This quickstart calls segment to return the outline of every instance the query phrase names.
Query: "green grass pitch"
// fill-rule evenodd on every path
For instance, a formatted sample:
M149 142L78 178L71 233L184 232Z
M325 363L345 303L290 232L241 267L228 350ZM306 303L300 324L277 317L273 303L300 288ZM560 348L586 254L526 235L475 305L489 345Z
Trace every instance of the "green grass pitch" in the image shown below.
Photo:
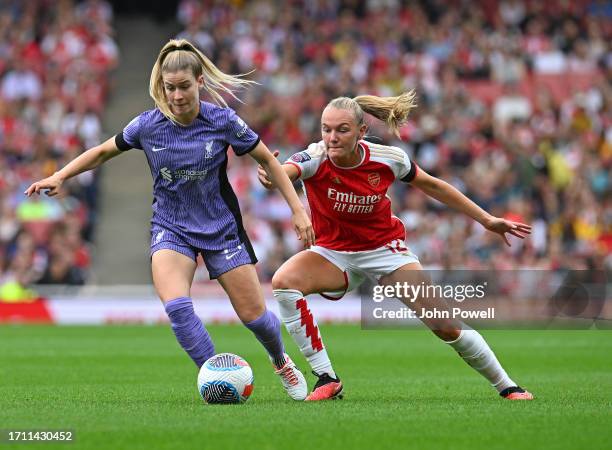
M534 402L511 402L503 400L447 346L425 331L363 331L357 326L323 325L323 336L335 366L345 385L345 400L312 404L293 402L285 395L263 351L249 331L240 326L209 326L218 351L234 352L246 358L255 370L255 391L246 405L203 405L195 387L197 371L185 354L180 350L168 326L51 327L43 326L0 326L0 429L72 429L76 440L70 444L50 444L52 448L97 449L271 449L484 448L610 448L612 436L612 331L483 331L485 336L512 377L536 395ZM304 371L308 366L285 335L290 354ZM5 448L47 448L41 444L11 444ZM306 375L312 387L313 376Z

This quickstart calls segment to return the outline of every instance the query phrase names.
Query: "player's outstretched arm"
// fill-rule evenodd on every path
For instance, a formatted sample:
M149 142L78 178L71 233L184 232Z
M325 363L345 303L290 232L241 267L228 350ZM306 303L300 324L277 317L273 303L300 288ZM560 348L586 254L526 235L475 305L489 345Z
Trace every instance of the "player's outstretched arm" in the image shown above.
M40 190L46 190L46 195L51 197L57 195L63 182L68 179L83 172L93 169L122 152L117 148L114 136L103 143L86 151L73 160L60 170L49 177L38 181L29 186L24 193L29 197L35 193L40 195Z
M417 173L411 184L423 191L427 195L467 215L477 221L490 231L500 235L508 246L510 246L506 233L516 236L522 239L531 232L531 226L523 223L511 221L493 216L485 211L454 187L446 182L430 175L419 168Z
M262 165L258 165L258 179L263 186L267 189L273 189L276 187L271 180L268 175L268 174ZM294 165L288 164L280 165L292 183L298 179L299 175L298 169ZM273 152L273 157L277 158L279 154L278 149Z
M292 184L288 170L291 171L280 164L276 158L278 152L272 154L265 145L260 141L258 145L249 153L260 165L266 175L265 179L269 181L271 187L277 187L287 202L293 214L292 220L298 239L302 240L305 246L309 247L314 244L315 240L314 230L311 222ZM297 169L294 168L295 172L295 179L297 179ZM260 175L260 181L265 185Z

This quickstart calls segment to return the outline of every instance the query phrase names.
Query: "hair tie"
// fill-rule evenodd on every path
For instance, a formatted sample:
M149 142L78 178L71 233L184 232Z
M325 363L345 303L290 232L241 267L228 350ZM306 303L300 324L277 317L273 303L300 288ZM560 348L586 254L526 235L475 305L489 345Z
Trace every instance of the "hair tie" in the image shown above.
M180 46L175 45L177 44L171 44L173 45L169 47L162 51L162 54L166 54L171 52L177 50L191 51L192 49L190 45L188 44L183 44Z

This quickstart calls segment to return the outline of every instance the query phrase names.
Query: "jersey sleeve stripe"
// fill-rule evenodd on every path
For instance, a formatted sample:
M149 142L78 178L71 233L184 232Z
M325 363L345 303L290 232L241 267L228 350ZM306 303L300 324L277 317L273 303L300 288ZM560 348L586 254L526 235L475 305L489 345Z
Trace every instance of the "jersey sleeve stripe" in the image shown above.
M283 164L290 164L297 168L298 172L298 179L300 179L302 174L302 171L299 165L291 161L287 161Z
M402 182L409 183L414 180L418 171L418 166L413 162L412 161L411 166L411 167L407 175L401 179Z
M371 146L371 157L384 157L388 158L397 162L403 163L404 159L405 152L400 149L392 148L394 147L377 148Z
M378 156L385 156L394 158L398 158L403 159L405 152L400 148L395 146L391 146L365 141L368 145L371 152L376 154Z
M115 136L115 144L120 151L126 151L132 149L133 147L125 141L122 131Z
M237 153L238 156L242 156L250 152L256 148L259 143L260 143L261 139L259 136L256 141L246 150L245 151L240 153L240 154Z

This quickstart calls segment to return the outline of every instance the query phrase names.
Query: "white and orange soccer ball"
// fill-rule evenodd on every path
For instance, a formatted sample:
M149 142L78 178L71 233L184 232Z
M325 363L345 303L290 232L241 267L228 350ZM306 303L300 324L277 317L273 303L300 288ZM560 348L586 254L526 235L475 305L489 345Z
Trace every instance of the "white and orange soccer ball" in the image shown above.
M198 390L204 402L211 404L234 404L246 402L252 393L254 385L253 384L254 379L252 370L249 364L241 357L230 353L220 353L208 359L202 366L199 372L197 382Z

